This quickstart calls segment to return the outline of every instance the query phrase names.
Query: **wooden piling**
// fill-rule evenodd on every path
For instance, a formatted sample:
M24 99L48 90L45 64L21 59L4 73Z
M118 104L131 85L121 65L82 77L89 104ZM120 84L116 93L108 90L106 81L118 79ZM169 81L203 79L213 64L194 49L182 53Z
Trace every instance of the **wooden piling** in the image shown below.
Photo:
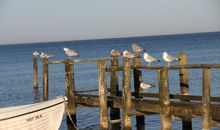
M159 94L160 106L160 110L161 126L161 130L171 130L171 115L170 111L171 113L170 105L169 90L168 75L168 71L164 69L165 70L159 70L158 80L159 82Z
M180 94L185 95L189 95L189 82L188 73L188 69L179 69L179 73L180 87ZM178 63L179 63L180 67L182 65L186 65L188 64L188 60L187 53L183 52L181 52L178 54L178 58L180 59ZM182 129L185 130L192 130L192 123L191 118L185 118L183 119L182 120ZM182 101L189 102L189 100L183 99L180 100Z
M33 56L33 85L34 89L38 89L38 71L37 58L36 56Z
M112 56L111 65L111 67L116 68L112 70L114 71L111 71L110 76L111 74L110 81L110 96L119 96L119 92L118 77L118 71L116 70L118 67L118 57ZM120 109L116 108L113 107L113 103L110 108L110 114L111 120L116 120L120 119ZM112 124L112 129L116 130L120 130L121 128L120 129L120 124L118 123L114 123L116 124Z
M142 81L142 74L141 69L133 69L134 80L134 84L135 98L144 99L138 94L143 92L143 89L140 88L140 84ZM137 130L144 130L145 120L144 116L136 116L136 124ZM139 56L136 56L133 60L133 66L141 66L141 56L137 55Z
M130 111L131 113L131 78L130 80L131 74L131 66L130 62L128 58L124 58L123 61L124 59L123 72L123 87L122 91L123 99L123 129L126 130L131 130L131 124L132 126L131 122L132 120L130 116L129 115Z
M48 100L48 96L49 98L48 93L48 62L47 64L48 60L47 58L43 58L43 99L44 101Z
M210 68L204 68L203 71L203 89L202 104L202 130L209 130L210 128L210 115L211 117L210 112Z
M76 116L76 108L75 93L75 89L74 72L74 62L71 62L70 59L65 59L65 78L66 84L65 82L66 90L66 95L68 99L67 104L67 108L68 114L69 114L71 115L67 116L67 123L68 129L73 129L73 130L77 129L76 126L77 126L76 123L77 123ZM73 124L72 122L73 120Z
M106 67L105 60L99 60L98 63L98 74L99 90L99 101L100 117L100 129L103 130L108 130L109 125L108 122L108 112L107 95L107 86L106 71Z

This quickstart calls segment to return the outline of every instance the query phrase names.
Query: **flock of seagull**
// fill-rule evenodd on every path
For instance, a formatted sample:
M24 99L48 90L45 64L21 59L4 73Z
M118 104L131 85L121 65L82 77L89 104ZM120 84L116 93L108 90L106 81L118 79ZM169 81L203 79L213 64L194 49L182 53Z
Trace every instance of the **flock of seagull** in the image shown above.
M126 50L122 52L123 51L116 50L112 50L111 53L112 56L118 56L122 55L124 57L130 58L134 58L136 55L137 54L141 52L143 52L143 56L145 61L148 62L148 66L150 66L152 62L159 62L160 60L148 54L146 50L139 45L134 43L133 45L132 43L132 49L135 53L135 54ZM168 65L169 67L171 62L179 60L177 57L169 55L167 52L163 52L163 56L162 56L164 61L168 63Z
M33 51L33 56L38 57L36 56L40 56L42 58L48 58L46 59L51 58L54 56L54 55L46 53L47 52L43 52L39 53L38 51ZM79 56L79 54L73 50L72 50L68 48L63 48L63 49L67 56L69 56L69 58Z
M152 62L159 62L160 60L148 54L146 50L139 45L135 43L132 44L132 49L135 53L130 52L126 50L122 52L123 51L117 50L111 50L111 55L113 56L117 56L117 57L122 55L124 57L130 58L134 58L137 54L143 52L143 56L145 61L148 62L148 66L150 66ZM181 60L177 58L177 57L169 55L167 52L163 52L163 54L162 56L164 61L168 63L167 65L169 66L171 62L179 60ZM43 52L39 53L38 51L33 51L33 56L35 57L40 56L42 58L52 58L54 55ZM68 48L63 48L64 51L69 58L79 56L79 54L73 50L72 50ZM155 85L148 83L141 82L140 85L141 88L146 90L151 88L155 87Z
M117 50L111 50L111 55L114 56L118 56L122 55L124 57L130 58L134 58L138 53L143 52L143 56L145 61L148 62L149 67L150 66L152 62L159 62L160 60L148 54L146 50L139 45L134 43L132 45L132 49L135 53L135 54L126 50L122 52L123 51ZM169 55L167 52L163 52L163 60L168 63L168 67L170 64L170 63L174 61L179 60L177 57ZM43 52L39 53L38 51L34 51L32 55L36 57L40 55L41 58L52 58L54 55L46 53L47 52ZM68 48L63 48L63 49L67 56L69 56L69 58L79 56L79 54L73 50L72 50Z

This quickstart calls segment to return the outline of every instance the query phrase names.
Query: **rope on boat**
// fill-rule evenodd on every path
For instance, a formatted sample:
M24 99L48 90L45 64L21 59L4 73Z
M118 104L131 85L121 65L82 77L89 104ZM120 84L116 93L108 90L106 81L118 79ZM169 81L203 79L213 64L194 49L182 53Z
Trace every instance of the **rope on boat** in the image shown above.
M76 130L78 130L78 129L75 123L74 123L72 118L71 117L69 112L67 108L67 104L64 96L63 98L66 111L67 114L71 122Z

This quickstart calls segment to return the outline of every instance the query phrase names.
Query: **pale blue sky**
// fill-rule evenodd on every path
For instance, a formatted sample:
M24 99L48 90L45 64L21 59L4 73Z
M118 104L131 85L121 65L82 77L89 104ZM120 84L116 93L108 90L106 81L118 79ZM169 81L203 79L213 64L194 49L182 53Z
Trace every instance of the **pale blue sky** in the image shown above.
M139 36L160 35L166 34L189 33L201 32L220 31L220 0L107 0L31 0L0 0L0 44L21 43L27 43L38 42L71 40L90 39Z

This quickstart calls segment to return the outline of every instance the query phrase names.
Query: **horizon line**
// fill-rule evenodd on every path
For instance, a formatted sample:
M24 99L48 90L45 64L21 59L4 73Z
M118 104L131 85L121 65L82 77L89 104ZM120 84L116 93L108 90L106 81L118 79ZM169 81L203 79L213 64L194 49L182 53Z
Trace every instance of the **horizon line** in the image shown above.
M66 42L70 42L85 41L103 40L118 39L134 38L150 37L154 37L167 36L184 35L198 34L211 33L220 33L220 31L209 31L205 32L201 32L185 33L172 33L164 34L156 35L158 34L153 35L139 36L126 36L122 37L124 36L120 37L100 38L88 39L84 39L70 40L72 39L68 40L60 40L54 41L50 40L52 41L48 41L32 42L16 43L12 43L0 44L0 46L5 45L16 45L31 44L38 44L51 43Z

